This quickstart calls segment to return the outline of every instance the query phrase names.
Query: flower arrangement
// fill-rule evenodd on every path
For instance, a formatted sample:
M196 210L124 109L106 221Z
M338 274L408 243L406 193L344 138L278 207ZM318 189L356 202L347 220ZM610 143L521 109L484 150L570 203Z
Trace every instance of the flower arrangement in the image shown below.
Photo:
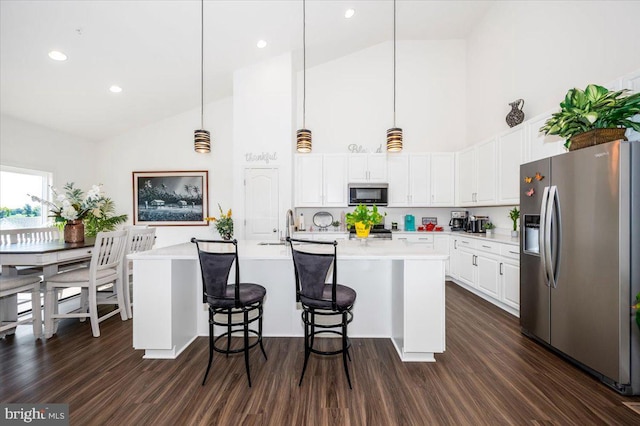
M218 205L220 213L220 218L212 217L208 217L204 219L209 222L214 222L217 230L221 237L225 240L230 240L233 236L233 226L232 211L230 208L225 215L219 203Z
M109 231L114 230L117 225L126 222L127 218L127 214L115 216L115 206L113 202L110 198L106 197L102 190L102 185L93 185L91 189L86 194L80 189L75 187L75 182L65 183L63 188L64 192L60 194L53 186L51 189L53 195L54 201L45 200L35 196L30 196L33 202L39 202L48 207L50 212L49 217L54 217L54 222L63 224L68 221L74 221L79 220L84 221L87 227L87 236L94 236L101 231Z

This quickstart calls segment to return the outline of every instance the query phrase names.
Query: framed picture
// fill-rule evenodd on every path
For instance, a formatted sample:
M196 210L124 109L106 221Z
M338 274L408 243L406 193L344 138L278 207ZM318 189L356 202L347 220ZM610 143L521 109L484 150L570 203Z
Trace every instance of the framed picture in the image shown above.
M208 226L206 219L208 212L208 171L162 171L146 172L134 171L132 174L133 186L134 224L143 224L153 226L174 226L178 225L199 226Z

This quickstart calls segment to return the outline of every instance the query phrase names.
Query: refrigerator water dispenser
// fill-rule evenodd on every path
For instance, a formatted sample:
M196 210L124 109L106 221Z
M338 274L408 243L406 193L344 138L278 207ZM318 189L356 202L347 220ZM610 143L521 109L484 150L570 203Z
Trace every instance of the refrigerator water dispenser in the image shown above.
M523 245L524 253L530 254L539 255L539 241L540 219L540 215L524 215L524 226L525 228Z

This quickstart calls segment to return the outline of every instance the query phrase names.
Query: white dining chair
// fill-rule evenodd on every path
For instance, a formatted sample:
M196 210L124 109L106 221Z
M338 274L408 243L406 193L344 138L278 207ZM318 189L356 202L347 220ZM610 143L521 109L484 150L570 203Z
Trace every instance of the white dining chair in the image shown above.
M127 230L109 232L101 232L97 235L89 268L85 267L59 273L46 279L45 308L45 337L49 338L56 333L58 320L62 318L80 318L82 322L88 317L91 323L93 337L100 337L99 323L119 313L123 321L127 319L122 280L123 261L127 239ZM79 310L64 314L58 312L57 290L72 287L81 287L81 306ZM98 305L104 304L118 305L116 309L102 316L98 316ZM98 292L99 289L110 284L115 287L116 291Z
M0 313L0 338L8 331L14 329L19 325L31 321L33 324L33 333L36 338L40 338L42 334L42 325L40 299L40 290L41 276L34 274L30 275L10 276L0 276L0 309L4 308ZM17 307L18 303L17 296L20 293L29 293L31 296L32 314L32 318L19 319ZM15 310L14 307L11 298L15 299Z
M128 254L150 250L152 248L155 241L155 228L139 227L132 226L126 228L128 233L127 244L125 255L123 271L123 283L125 303L128 318L132 318L131 286L133 278L133 266L132 261L127 259L126 256Z

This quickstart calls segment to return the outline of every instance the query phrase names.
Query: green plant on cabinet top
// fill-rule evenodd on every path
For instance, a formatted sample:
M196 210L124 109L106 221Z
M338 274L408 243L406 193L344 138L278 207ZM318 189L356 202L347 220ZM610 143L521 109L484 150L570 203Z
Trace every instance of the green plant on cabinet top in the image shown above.
M640 93L626 95L627 90L611 91L601 86L590 84L583 90L575 88L569 90L560 105L560 111L552 115L539 130L548 135L557 135L566 139L565 147L569 148L572 137L595 129L616 128L624 127L633 129L640 132L640 123L629 120L635 115L640 113Z

